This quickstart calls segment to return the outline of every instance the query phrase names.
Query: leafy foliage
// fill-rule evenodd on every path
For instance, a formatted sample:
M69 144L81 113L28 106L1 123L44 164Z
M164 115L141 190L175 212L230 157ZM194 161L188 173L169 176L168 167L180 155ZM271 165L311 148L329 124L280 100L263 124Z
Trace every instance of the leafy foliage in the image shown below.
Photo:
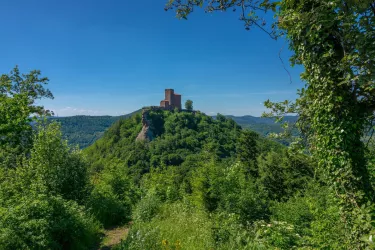
M133 221L128 237L116 249L126 249L275 249L335 247L354 245L347 237L347 228L341 217L341 208L330 188L314 173L316 169L311 156L296 153L251 131L243 130L232 120L220 115L214 119L201 113L154 110L149 112L150 126L156 136L150 143L134 140L142 127L140 113L118 121L95 143L82 154L78 149L69 147L62 137L58 124L41 124L36 132L31 153L23 157L16 169L1 168L0 177L0 247L34 249L42 248L59 249L88 249L96 243L102 226L107 228Z
M88 213L85 208L76 202L82 203L86 195L87 178L86 177L87 167L79 154L75 151L71 151L61 137L58 124L52 124L46 127L39 126L39 133L35 136L30 158L24 155L17 168L1 168L0 176L0 249L88 249L97 242L100 230L100 225L94 217Z
M53 195L60 195L64 198L69 200L82 201L85 197L87 192L86 188L88 183L87 166L80 154L79 150L75 148L71 149L68 145L62 138L60 127L57 123L53 123L44 128L41 124L38 128L38 133L35 138L33 147L31 151L30 168L35 176L34 178L41 182L46 187L47 191Z
M135 141L143 126L139 112L128 118L119 120L82 154L77 148L71 148L63 139L58 124L41 125L36 132L31 127L32 115L49 115L48 111L34 104L36 99L53 95L42 87L49 79L41 78L38 70L22 76L17 67L8 75L2 75L0 83L0 227L0 249L91 249L97 242L101 227L122 225L133 219L129 237L116 248L123 249L363 249L374 247L373 238L375 231L373 225L374 147L371 139L365 146L364 139L374 119L374 38L375 5L372 1L285 0L280 2L260 1L235 1L171 0L166 8L176 8L178 17L185 19L195 6L204 7L208 12L239 8L247 30L254 25L268 32L270 36L285 35L294 54L291 60L292 64L303 64L305 71L301 77L306 83L295 103L266 101L266 106L271 109L269 116L278 116L277 121L284 121L285 136L302 136L288 149L249 130L244 130L233 120L221 115L209 117L199 112L185 112L151 109L147 111L148 126L154 136L151 141ZM277 11L278 21L268 30L260 13L268 10ZM290 126L288 117L280 117L289 113L298 113L297 131ZM100 129L108 125L100 123Z
M265 102L266 107L272 109L267 116L282 116L289 113L298 113L299 117L297 126L303 137L298 141L305 143L298 149L310 152L318 163L318 172L326 183L335 191L337 200L341 207L341 219L345 221L352 230L345 232L350 241L346 247L351 249L367 247L362 238L370 235L373 229L370 225L370 219L373 214L374 190L372 186L365 155L365 146L362 140L374 120L375 102L374 96L375 82L375 65L373 61L375 53L374 35L375 13L375 3L370 0L361 1L287 0L276 2L266 0L260 1L247 0L243 1L236 0L232 1L221 0L215 1L193 0L184 1L172 0L167 3L166 9L175 8L178 18L186 18L197 7L205 7L206 12L241 9L240 20L244 21L245 27L257 26L268 33L272 37L285 36L294 55L290 58L292 65L298 64L303 65L305 71L300 77L307 84L299 92L299 97L294 104L287 101L279 103ZM271 10L276 13L277 21L271 25L271 30L267 29L265 21L260 25L261 13ZM284 122L285 135L290 135L290 126Z
M125 249L180 249L187 246L190 249L209 249L214 246L214 242L211 233L212 222L208 219L208 215L202 211L191 210L187 205L178 203L179 204L166 205L157 216L149 222L136 224L133 228L127 240L121 247Z
M185 109L189 111L192 111L193 109L193 101L191 100L187 100L185 103Z
M90 160L92 165L100 167L110 163L117 163L120 161L129 168L131 174L135 177L139 179L141 175L150 171L151 167L172 166L177 166L184 162L187 156L191 154L197 154L203 149L210 152L214 152L218 157L229 157L235 153L235 143L236 137L240 132L240 128L234 121L226 119L223 115L220 121L199 113L194 114L185 112L153 111L148 115L153 122L153 134L158 136L151 143L135 142L137 135L141 129L141 116L137 114L130 119L120 120L109 129L103 137L85 151Z
M85 151L93 167L91 172L99 176L111 169L111 165L116 164L125 167L110 174L118 177L122 176L131 176L141 195L136 200L132 215L133 224L128 237L118 248L123 249L178 249L184 247L195 249L210 247L217 249L248 249L304 246L305 241L295 235L299 232L291 222L273 223L276 204L283 204L307 188L314 178L314 165L310 157L300 154L292 154L279 144L263 138L251 131L243 130L232 120L220 115L214 119L199 113L153 110L149 114L150 127L157 136L150 142L137 142L135 139L141 127L139 114L125 120L121 120L108 130L104 136ZM275 225L272 232L265 232L263 226L270 224ZM310 220L304 226L309 229L316 220ZM193 240L201 234L200 241ZM299 234L307 237L311 235L309 230L307 235ZM95 182L96 187L101 185Z
M36 105L35 101L42 98L53 98L52 94L49 90L44 88L44 85L48 83L48 78L40 76L41 72L37 70L32 71L27 74L21 74L17 66L8 74L4 74L0 76L0 145L0 162L4 162L9 167L14 167L16 163L16 157L31 148L32 144L32 129L31 122L36 119L36 115L48 115L52 113L41 106Z
M87 202L87 205L98 220L102 223L104 227L109 227L115 225L120 225L130 221L132 206L137 197L137 193L133 187L130 179L125 173L124 168L115 166L106 168L105 170L93 177L93 188Z
M87 249L98 241L97 237L100 226L93 217L86 214L83 208L73 201L67 201L59 197L29 192L17 197L17 200L13 199L1 204L0 211L0 249Z
M370 35L373 31L375 16L373 3L369 1L357 5L353 2L344 3L340 1L315 1L299 3L282 2L280 15L281 21L279 26L287 32L291 49L296 53L290 60L295 64L304 64L305 71L301 76L306 82L306 88L300 91L300 96L294 108L300 113L299 126L306 137L311 151L319 162L318 166L326 180L337 193L337 199L342 203L344 220L352 226L362 220L361 226L350 232L346 232L353 243L360 244L362 235L370 233L369 219L371 209L368 202L373 201L373 190L370 183L362 138L365 134L366 128L373 121L374 103L373 95L374 81L374 64L368 64L368 57L375 53L375 48Z

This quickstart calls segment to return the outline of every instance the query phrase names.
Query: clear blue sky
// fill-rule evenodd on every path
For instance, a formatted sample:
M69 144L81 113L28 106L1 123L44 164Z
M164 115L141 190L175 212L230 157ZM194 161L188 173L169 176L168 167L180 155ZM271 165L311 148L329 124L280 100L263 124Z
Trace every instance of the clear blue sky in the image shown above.
M257 28L247 32L238 18L239 13L233 12L206 14L202 11L195 11L187 21L176 19L173 11L164 12L165 0L139 0L135 1L121 0L1 0L0 5L0 23L1 27L0 52L0 73L7 73L17 64L22 72L34 69L40 69L44 75L50 78L49 88L56 98L50 101L42 101L46 108L52 109L60 116L81 114L92 115L116 115L128 113L147 105L157 105L164 96L164 88L173 88L182 95L183 101L191 98L194 102L194 107L208 114L260 115L264 109L262 103L268 98L275 101L296 99L296 89L303 87L299 77L302 68L290 68L288 61L290 54L284 41L275 42ZM283 47L282 56L292 75L292 84L279 58L279 52Z

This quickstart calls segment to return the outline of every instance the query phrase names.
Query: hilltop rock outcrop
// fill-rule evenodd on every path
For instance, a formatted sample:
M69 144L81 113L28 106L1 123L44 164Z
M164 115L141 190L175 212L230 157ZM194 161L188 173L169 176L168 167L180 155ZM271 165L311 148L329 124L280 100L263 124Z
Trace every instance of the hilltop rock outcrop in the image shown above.
M152 141L154 137L153 133L151 129L152 124L150 120L148 118L148 114L149 110L145 109L143 109L142 112L142 124L143 126L141 131L138 135L136 139L136 141Z

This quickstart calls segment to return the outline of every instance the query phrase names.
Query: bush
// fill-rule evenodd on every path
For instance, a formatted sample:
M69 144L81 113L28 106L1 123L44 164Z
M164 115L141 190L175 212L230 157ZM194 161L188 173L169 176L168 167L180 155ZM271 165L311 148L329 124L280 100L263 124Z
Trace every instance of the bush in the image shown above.
M161 202L159 198L155 193L151 192L150 192L139 202L134 210L133 216L133 220L136 222L147 222L151 220L159 211L160 210Z
M172 204L168 203L163 204L160 208L159 213L150 220L146 221L135 220L135 224L132 227L126 240L118 249L164 249L190 249L188 250L203 249L234 250L241 249L268 249L260 243L254 242L255 234L249 226L242 225L238 215L221 212L217 214L209 214L202 210L187 204L186 200L182 202L177 202Z
M187 249L191 250L212 249L214 248L214 241L212 237L212 224L205 212L193 209L192 207L182 203L177 203L173 204L167 204L163 206L159 214L150 221L135 223L131 229L125 242L122 244L121 249L146 249L150 250L157 249Z
M83 208L73 201L67 201L59 197L50 196L43 194L28 193L19 197L0 206L0 249L90 249L98 242L100 229L99 223L91 216L86 213Z
M305 191L285 202L276 203L272 209L272 218L277 221L282 221L290 225L293 225L295 232L301 235L303 240L304 246L308 246L314 248L341 249L351 249L350 245L345 246L345 242L349 239L345 232L345 224L340 216L340 209L335 197L331 192L328 187L312 182Z
M213 231L212 233L215 241L216 249L228 250L247 249L260 249L255 247L253 240L255 236L251 229L248 225L244 226L239 216L233 213L220 212L214 215L210 218L213 222Z
M299 190L303 190L312 179L314 175L314 169L310 157L304 155L292 154L284 151L282 154L274 152L269 152L268 154L260 156L258 159L259 173L259 182L267 191L270 199L279 201L286 200L294 195Z
M259 221L255 223L254 228L256 232L256 236L255 240L257 244L262 245L268 249L289 249L296 248L301 240L301 236L296 233L294 226L286 222L272 221L268 223L263 221Z
M69 147L66 140L63 141L59 123L54 122L45 127L40 125L38 128L38 133L35 137L35 141L31 152L30 167L34 172L35 176L47 189L47 191L53 195L60 195L64 198L81 202L87 196L86 189L88 182L87 167L78 149Z
M42 128L36 137L30 160L28 154L20 158L15 169L1 169L0 174L0 249L90 249L99 241L100 226L99 222L76 202L81 202L85 196L86 184L86 170L77 151L71 152L66 143L62 141L56 124L52 124L46 128Z
M115 166L113 167L108 167L100 174L93 178L94 187L88 200L87 206L88 206L99 221L106 227L121 225L129 221L131 216L132 205L138 197L133 186L123 167Z
M114 194L111 187L107 185L96 185L91 194L87 205L95 216L103 225L106 228L113 226L120 225L130 220L131 209L130 204L122 200L118 195Z

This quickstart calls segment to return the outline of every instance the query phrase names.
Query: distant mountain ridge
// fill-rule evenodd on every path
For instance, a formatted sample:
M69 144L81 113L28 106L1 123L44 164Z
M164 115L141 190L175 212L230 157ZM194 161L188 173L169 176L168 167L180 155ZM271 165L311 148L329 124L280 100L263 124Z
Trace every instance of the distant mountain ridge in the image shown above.
M77 145L81 148L85 148L91 145L98 139L102 137L104 133L112 124L121 119L129 117L141 111L142 110L138 110L131 113L125 115L117 116L88 116L82 115L66 117L52 117L48 120L52 121L56 121L60 123L62 132L65 139L67 139L70 144Z
M141 111L141 110L133 111L135 112L120 116L88 116L82 115L66 117L51 117L49 121L58 121L61 125L62 132L64 136L70 144L78 144L80 148L86 148L102 137L105 131L113 124L120 119L127 118ZM252 116L248 115L244 116L237 116L227 115L226 117L232 119L243 128L248 128L264 136L268 135L270 133L278 133L282 131L280 124L276 124L273 118L265 118ZM285 116L285 120L293 123L297 120L297 116ZM216 116L212 117L216 119Z
M256 117L248 115L244 116L234 116L228 115L227 118L231 118L232 119L244 129L249 129L254 131L260 134L261 135L266 136L271 133L279 133L283 132L283 130L280 123L275 123L275 118L270 118ZM283 120L293 124L297 121L298 117L299 116L285 116ZM283 144L287 145L290 143L286 140L280 140L279 142L283 143ZM298 135L298 131L296 129L292 131L293 135Z
M227 115L226 117L234 120L238 123L249 124L247 123L266 124L275 124L275 119L273 118L271 118L257 117L249 115L241 116L237 116ZM297 116L285 116L284 119L285 121L292 122L296 122L298 118Z

